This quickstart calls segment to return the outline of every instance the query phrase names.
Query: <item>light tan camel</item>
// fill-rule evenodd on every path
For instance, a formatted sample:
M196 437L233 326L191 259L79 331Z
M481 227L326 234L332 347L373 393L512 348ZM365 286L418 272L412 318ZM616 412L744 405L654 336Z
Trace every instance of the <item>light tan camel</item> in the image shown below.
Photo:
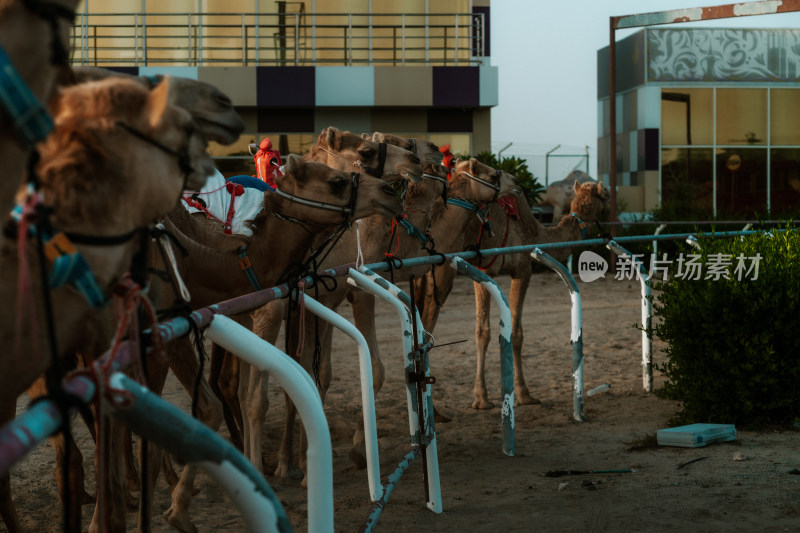
M573 185L576 195L571 204L571 214L563 216L557 226L544 226L533 217L523 194L516 195L519 209L519 219L509 216L501 206L492 206L489 213L493 228L493 235L487 231L483 232L479 247L485 249L518 246L551 242L579 241L586 238L586 225L595 222L602 211L609 197L609 191L601 184L588 182L582 185L577 182ZM511 275L511 287L508 300L511 307L515 401L515 405L539 403L531 396L525 381L521 361L521 351L523 336L521 321L522 308L532 272L530 254L516 254L483 260L483 265L487 274L496 275L503 269ZM473 408L485 410L494 406L488 399L484 375L486 349L490 338L490 295L482 285L475 282L477 363ZM436 299L443 304L452 287L455 272L449 267L437 267L434 271L437 293L434 298L433 284L429 278L425 280L425 296L421 312L424 328L431 333L436 325L439 310ZM476 242L479 232L479 224L473 223L471 228L464 232L467 244ZM562 260L571 252L566 248L559 248L550 254L557 259Z
M46 108L55 93L58 82L68 79L70 71L68 61L69 34L78 0L53 0L47 4L52 6L52 22L42 13L38 13L22 0L0 0L0 49L4 50L10 62L36 99ZM0 159L3 165L3 180L0 189L0 212L7 212L14 205L14 196L19 185L33 144L22 140L21 136L15 131L14 122L0 101Z
M541 201L539 205L551 205L553 209L552 219L554 222L560 220L561 216L566 212L575 196L574 183L582 184L588 182L598 183L586 173L579 170L574 170L568 174L566 178L549 184L545 192L541 197Z
M223 402L226 422L233 441L242 446L247 456L260 468L261 432L260 427L268 406L266 396L268 377L261 372L250 372L249 365L215 347L213 351L210 378L211 386ZM422 179L423 171L417 154L404 148L405 140L401 143L392 143L378 134L372 139L329 127L322 132L305 158L319 161L341 170L370 169L373 175L380 175L385 179L404 186L409 182L416 182ZM283 315L285 301L271 303L272 314ZM243 416L240 405L247 405L247 417ZM276 329L273 335L264 336L273 342L278 333ZM316 240L315 247L320 245L323 239ZM420 186L412 185L411 190L417 190ZM382 160L380 154L383 149L385 154Z
M361 292L342 283L333 291L320 293L319 301L334 310L346 296L353 305L355 324L364 333L370 349L373 375L373 391L376 395L386 378L374 332L374 299ZM420 241L401 231L398 242L385 220L371 220L372 226L362 227L361 247L364 263L380 262L385 260L384 254L390 246L396 257L413 257L422 253ZM428 191L413 191L410 186L405 206L409 219L419 228L426 228L426 221L431 222L433 204L441 197L441 188L428 186ZM294 408L287 401L287 423L279 452L279 463L276 475L285 476L296 475L296 471L292 465ZM322 348L320 356L319 383L323 400L331 379L330 349L332 328L321 322L319 336ZM473 159L462 163L460 169L500 187L499 194L507 194L517 186L515 181L501 182L502 175ZM354 261L356 254L355 235L350 235L351 239L335 249L326 261L330 266ZM360 466L365 466L363 419L359 417L358 428L354 437L354 446L349 455ZM255 315L257 333L274 335L278 332L275 324L276 316ZM312 348L304 350L302 364L311 371L313 356L313 343L307 342ZM396 283L410 275L407 268L392 273ZM481 193L491 199L498 193L493 189L483 187ZM305 332L314 331L314 323L306 318L306 323L301 326ZM290 332L290 338L296 339L296 332Z
M151 93L136 83L124 80L106 80L63 89L55 115L55 130L39 148L43 158L37 167L42 201L52 209L51 223L75 241L75 247L86 260L104 297L108 297L120 276L129 269L141 240L133 239L112 245L82 244L81 236L114 237L142 228L171 208L184 188L199 189L213 170L212 160L205 150L206 140L193 132L191 116L185 111L173 105L168 80ZM5 281L0 286L3 306L0 310L0 342L10 348L0 355L0 425L14 417L16 399L50 364L41 303L42 292L32 243L18 256L17 241L6 240L0 258ZM58 354L63 357L74 353L92 333L86 329L99 311L89 305L83 295L70 285L52 290L53 309L57 311L55 326ZM16 279L26 271L18 266L19 259L26 259L30 272L30 291L18 300ZM9 497L2 496L7 477L0 486L0 501L5 522L18 525ZM23 316L33 318L20 329L16 319ZM13 349L19 340L24 350ZM31 328L38 323L38 332Z
M402 212L402 205L391 184L366 175L333 169L324 164L311 160L304 162L297 156L290 156L286 171L297 175L278 179L279 187L297 196L335 205L345 205L352 189L351 175L358 178L357 206L352 216L276 199L283 204L266 206L265 212L281 212L287 220L264 215L254 220L254 236L248 239L233 235L224 235L221 225L212 221L198 222L197 216L171 214L167 219L189 252L189 258L184 261L189 276L185 279L192 295L192 307L201 307L254 290L246 276L239 271L237 251L246 239L248 255L262 287L268 287L290 278L294 267L303 262L314 247L311 242L331 234L336 227L376 213L391 217ZM182 531L191 531L193 527L188 516L194 470L186 467L173 493L173 505L164 515L172 526ZM198 369L196 356L185 338L174 343L173 350L182 350L173 359L172 370L187 389L192 390ZM419 174L418 165L411 156L400 151L388 149L384 168L395 176L395 181L406 181L399 173ZM198 407L201 419L213 428L219 427L222 412L204 382ZM362 148L356 151L365 167L373 163L371 153L378 154L376 143L361 140L359 144ZM338 148L330 148L333 153L340 153L342 145L347 143L352 134L329 131L339 139ZM218 256L225 256L229 250L230 265L236 272L226 274L220 266ZM259 429L258 456L249 458L261 469ZM237 317L245 326L250 326L248 317ZM240 363L240 371L249 372L249 366ZM292 191L293 180L297 180L297 190ZM203 243L200 253L196 250L198 243ZM246 434L245 442L250 442L251 434ZM265 199L277 196L267 192Z
M169 77L169 91L174 104L186 110L192 115L195 125L207 140L227 144L234 142L245 128L245 124L235 110L229 97L212 85L192 79L177 77ZM80 529L81 511L81 504L94 503L94 498L87 493L84 487L83 457L80 450L73 441L64 444L63 433L50 436L49 440L55 451L57 464L61 463L66 454L65 446L70 446L71 482L69 493L72 500L70 504L74 528ZM148 89L153 89L163 79L163 75L154 79L142 76L132 76L96 67L75 67L73 70L75 83L103 80L112 77L136 81ZM113 316L109 316L93 328L96 338L88 339L82 352L91 355L105 351L110 344L114 326ZM138 478L132 457L126 453L128 484L133 491L139 489ZM40 378L28 389L28 394L33 400L46 394L46 387L44 379ZM58 468L56 473L61 496L65 494L62 470ZM130 494L127 498L130 506L133 500ZM107 314L111 315L111 310L106 307ZM108 423L115 424L112 418Z

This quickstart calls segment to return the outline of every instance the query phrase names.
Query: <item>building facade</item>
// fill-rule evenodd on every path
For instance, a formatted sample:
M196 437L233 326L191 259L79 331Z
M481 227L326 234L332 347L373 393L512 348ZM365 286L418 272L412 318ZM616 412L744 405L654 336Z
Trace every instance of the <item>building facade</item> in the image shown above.
M628 212L647 212L659 207L685 206L684 213L712 213L719 217L731 214L789 213L800 209L800 123L793 118L800 101L800 29L658 29L648 28L617 42L617 122L616 155L618 195ZM609 180L609 124L608 47L598 51L598 174L607 184Z
M86 0L73 29L73 64L101 66L136 74L172 74L212 83L230 96L248 128L238 143L228 147L212 146L212 153L221 159L246 153L247 144L268 136L282 153L302 153L312 145L321 130L329 126L360 133L377 131L427 138L440 145L449 143L454 152L473 153L491 149L490 110L498 102L498 71L489 64L489 0L315 0L297 1L231 0L178 0L167 2L152 0Z

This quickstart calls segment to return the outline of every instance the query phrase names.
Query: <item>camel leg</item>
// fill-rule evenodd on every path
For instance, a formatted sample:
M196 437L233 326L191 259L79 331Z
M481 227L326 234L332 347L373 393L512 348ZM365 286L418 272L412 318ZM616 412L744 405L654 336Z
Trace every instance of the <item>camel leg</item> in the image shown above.
M473 409L488 409L494 407L493 403L488 400L488 395L485 382L485 359L491 333L490 320L490 295L488 290L484 288L481 284L474 282L475 303L476 313L476 326L475 333L476 337L477 365L474 387L474 400L472 406Z
M269 374L252 368L250 372L246 390L240 399L246 410L249 428L249 439L250 457L254 465L263 470L262 457L262 431L264 419L269 406L268 393ZM270 303L255 311L251 315L253 331L266 341L272 344L276 343L285 312L285 303L280 301Z
M83 466L83 455L71 435L66 442L62 433L58 432L47 439L55 451L56 479L62 504L70 506L72 522L70 531L79 531L81 527L81 506L96 502L95 498L87 493L85 489L85 472ZM27 395L33 400L47 396L47 388L44 378L40 377L27 389ZM66 446L69 446L69 478L64 480L61 466L66 455ZM65 502L66 490L65 483L69 483L70 502ZM93 423L90 429L94 429Z
M189 518L188 510L193 494L193 484L197 469L195 465L185 465L179 480L172 493L172 505L163 515L166 521L174 528L183 532L193 532L197 530ZM194 389L196 378L199 371L199 362L193 348L187 339L180 339L173 342L174 354L172 368L173 372L185 389L191 393ZM197 410L197 418L213 430L217 430L223 421L222 406L206 380L201 379L199 383ZM152 462L157 463L156 468L160 465L161 457L157 455Z
M223 351L222 364L217 384L221 392L222 398L222 405L227 407L230 412L229 417L233 420L235 432L231 433L232 441L234 437L238 442L237 447L242 451L244 443L243 437L244 429L244 419L239 400L240 365L241 359L217 346L216 348Z
M443 306L449 294L452 290L456 274L455 270L447 266L437 266L423 278L425 291L422 295L423 306L420 309L420 317L426 331L432 333L437 323L439 314L441 310L437 302ZM417 302L421 301L418 297Z
M351 303L355 324L364 337L368 345L372 367L373 393L376 398L385 380L385 368L381 358L375 328L375 296L359 291L351 291L348 295L348 299ZM363 412L362 405L362 415L358 418L357 428L353 438L353 447L349 453L351 460L361 469L366 468L366 451ZM327 374L331 375L330 362L332 336L328 334L323 345L323 350L327 350L327 356L322 358L327 363ZM323 390L327 392L327 386L323 386Z
M10 473L0 476L0 516L5 524L9 533L15 533L21 530L19 518L14 506L11 494ZM14 419L16 412L16 407L15 402L10 402L0 408L0 427L2 427L8 422Z
M133 491L140 491L140 480L133 447L133 439L131 431L127 429L124 445L125 455L126 481L128 490Z
M297 411L295 406L288 395L284 394L285 402L285 408L284 431L278 453L278 465L275 472L276 476L296 479L302 477L302 473L294 464L294 428ZM308 332L313 336L314 328L313 317L307 316L305 324L299 324L299 314L295 314L291 329L287 334L290 340L289 348L290 354L295 351L300 331ZM309 343L307 338L306 347L298 363L310 373L313 360L313 339ZM330 327L326 322L319 320L320 338L324 338L324 331Z
M212 390L216 396L222 403L223 414L226 425L228 429L231 441L239 450L243 450L242 431L242 416L237 400L234 405L231 405L229 396L230 392L230 388L227 384L231 378L231 365L237 363L225 360L231 357L225 350L216 344L212 344L212 350L210 358L210 364L208 381ZM224 390L221 383L226 383L226 387Z
M524 338L521 319L524 301L530 282L531 273L529 272L524 275L517 277L512 277L509 301L512 318L513 367L514 373L515 405L529 405L542 403L537 399L530 395L530 393L525 381L521 357L522 346Z
M97 428L98 440L96 444L95 459L95 468L98 481L98 496L89 532L94 533L107 530L111 532L123 532L127 531L126 524L127 507L125 485L125 471L123 458L124 448L123 440L126 435L126 429L124 425L116 421L110 416L97 416L98 423L104 426ZM100 463L101 457L105 459L107 479L103 479L103 470ZM108 528L105 527L106 519L103 514L108 517Z

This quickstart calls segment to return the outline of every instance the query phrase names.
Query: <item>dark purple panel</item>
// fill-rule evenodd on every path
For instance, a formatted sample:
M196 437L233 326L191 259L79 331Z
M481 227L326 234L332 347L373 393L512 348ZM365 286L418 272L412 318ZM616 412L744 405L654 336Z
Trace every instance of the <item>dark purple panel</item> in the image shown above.
M479 106L479 91L480 75L478 67L433 67L433 106L444 106L475 107Z
M289 109L287 108L258 109L257 119L259 132L300 133L312 133L315 131L314 120L314 108Z
M430 132L473 132L473 113L471 109L429 108L427 112L427 130Z
M116 67L103 67L104 69L116 72L135 76L139 76L139 67L131 67L120 66Z
M315 67L257 67L257 106L282 107L299 107L306 106L313 107L315 103Z
M637 149L638 155L638 171L649 170L659 170L659 130L656 128L638 129L638 145Z

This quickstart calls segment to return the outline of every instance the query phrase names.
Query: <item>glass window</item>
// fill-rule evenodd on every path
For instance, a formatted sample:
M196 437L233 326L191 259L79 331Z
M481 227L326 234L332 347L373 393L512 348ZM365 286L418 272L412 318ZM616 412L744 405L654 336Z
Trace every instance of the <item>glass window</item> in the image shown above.
M766 145L767 135L767 93L766 89L717 89L717 145Z
M664 88L661 95L662 145L711 145L713 141L713 89L690 89Z
M797 213L800 208L800 149L795 148L791 149L772 149L770 161L771 166L770 199L770 209L774 216Z
M766 160L767 150L760 148L728 148L726 149L717 149L717 182L716 186L717 194L717 213L721 216L728 214L745 214L766 213Z
M623 94L623 132L633 131L637 130L638 113L637 104L637 91L631 91Z
M701 217L708 217L713 211L713 181L712 148L663 148L662 153L662 207L665 217L688 220Z
M771 89L770 116L770 120L771 136L770 141L772 145L800 145L800 127L797 120L796 111L800 106L800 89Z

